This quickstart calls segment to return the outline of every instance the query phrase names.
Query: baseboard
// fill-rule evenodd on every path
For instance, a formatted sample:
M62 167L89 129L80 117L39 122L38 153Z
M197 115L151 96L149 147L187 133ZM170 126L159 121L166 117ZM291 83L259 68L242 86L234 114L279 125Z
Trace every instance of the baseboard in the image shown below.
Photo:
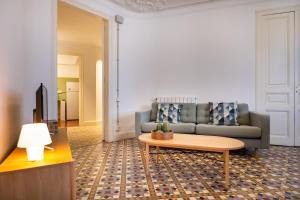
M130 131L126 132L116 132L115 135L114 139L115 141L127 139L135 138L135 131Z
M85 121L83 122L79 122L79 125L82 126L97 126L102 124L102 121Z

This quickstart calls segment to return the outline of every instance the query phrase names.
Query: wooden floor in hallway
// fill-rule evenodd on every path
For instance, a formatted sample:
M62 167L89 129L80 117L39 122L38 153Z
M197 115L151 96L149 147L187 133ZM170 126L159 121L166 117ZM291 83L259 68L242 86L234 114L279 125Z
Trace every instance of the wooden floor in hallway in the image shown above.
M58 122L58 126L59 128L72 127L78 127L79 125L79 120L71 120L63 121L59 120Z

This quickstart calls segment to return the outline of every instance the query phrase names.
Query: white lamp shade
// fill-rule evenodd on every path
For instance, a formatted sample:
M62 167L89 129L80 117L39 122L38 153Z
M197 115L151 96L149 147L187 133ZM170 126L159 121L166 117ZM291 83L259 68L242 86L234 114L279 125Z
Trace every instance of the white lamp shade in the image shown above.
M44 123L37 123L33 124L26 124L22 126L22 128L17 146L21 148L26 148L30 147L43 146L52 143L52 142L48 128L46 124Z

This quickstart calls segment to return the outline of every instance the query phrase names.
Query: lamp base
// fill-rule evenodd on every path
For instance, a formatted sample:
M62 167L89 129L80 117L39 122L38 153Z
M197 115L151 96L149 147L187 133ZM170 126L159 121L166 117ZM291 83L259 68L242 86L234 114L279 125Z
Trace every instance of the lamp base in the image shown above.
M31 161L39 161L44 159L44 146L36 146L34 147L28 147L26 148L27 156L28 160Z

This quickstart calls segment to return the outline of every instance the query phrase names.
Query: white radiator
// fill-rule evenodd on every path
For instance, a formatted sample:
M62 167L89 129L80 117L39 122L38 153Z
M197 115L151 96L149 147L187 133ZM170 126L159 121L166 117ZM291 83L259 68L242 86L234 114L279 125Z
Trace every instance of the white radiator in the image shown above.
M197 97L156 97L155 100L155 102L160 103L197 103Z

